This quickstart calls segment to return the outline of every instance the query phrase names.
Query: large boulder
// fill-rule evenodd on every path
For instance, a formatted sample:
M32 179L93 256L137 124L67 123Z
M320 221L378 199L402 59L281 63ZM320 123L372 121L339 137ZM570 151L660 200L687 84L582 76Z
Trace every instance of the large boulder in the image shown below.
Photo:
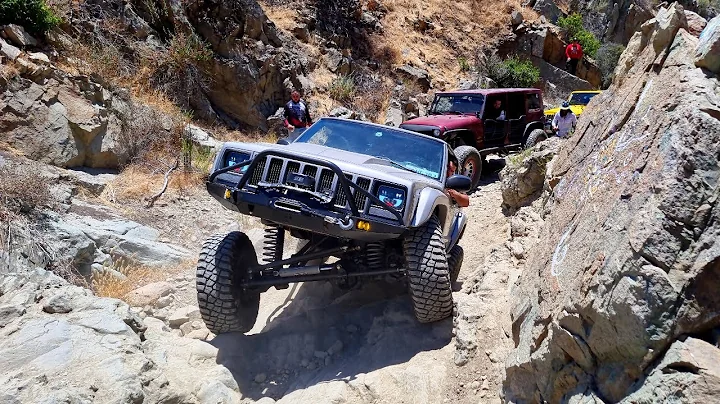
M708 21L704 18L696 13L685 9L685 15L688 22L688 31L695 36L699 37L702 32L707 25Z
M543 190L546 177L546 171L548 164L557 153L562 141L555 136L545 141L541 142L527 154L523 153L508 157L506 166L500 171L501 189L504 206L513 209L528 205L538 198Z
M715 73L720 74L720 16L717 16L710 21L700 36L700 41L695 56L695 62L696 66L705 68Z
M615 0L611 1L597 0L588 0L574 3L576 12L580 13L583 17L584 27L594 34L601 42L627 43L637 29L646 21L655 15L652 3L638 0Z
M106 89L86 76L68 76L58 71L48 67L51 77L38 83L23 77L10 83L4 93L0 93L0 131L5 133L3 140L30 158L44 163L64 167L85 166L99 168L115 168L126 162L128 156L123 153L123 145L119 144L119 140L122 135L122 123L117 113L118 106L126 102L116 98ZM35 63L25 59L25 63L36 65Z
M686 31L676 5L660 10L658 19L636 33L622 56L612 88L593 99L595 107L585 112L573 137L568 140L553 164L552 176L561 178L544 210L550 212L539 243L529 254L527 267L512 291L518 302L512 313L515 350L507 357L503 396L513 402L559 402L570 399L601 397L606 402L618 402L645 384L647 393L666 382L688 391L712 393L704 383L714 380L715 370L677 357L671 347L686 334L715 343L712 330L720 325L720 243L720 208L717 197L720 187L720 85L692 62L699 40ZM716 357L715 352L693 343L688 352ZM676 402L693 402L693 396L678 396ZM693 373L673 377L666 372ZM649 402L653 400L629 400L633 402Z

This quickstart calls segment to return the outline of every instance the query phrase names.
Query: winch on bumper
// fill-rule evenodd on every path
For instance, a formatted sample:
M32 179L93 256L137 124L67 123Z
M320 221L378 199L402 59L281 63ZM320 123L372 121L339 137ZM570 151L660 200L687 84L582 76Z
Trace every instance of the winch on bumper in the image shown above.
M376 196L349 180L335 164L327 161L275 151L268 150L260 153L250 160L215 171L210 177L207 183L208 192L225 207L249 215L270 220L283 225L333 237L366 241L376 241L400 238L409 229L404 224L402 214L393 208L385 205ZM337 177L337 187L333 194L324 194L286 185L282 181L274 183L261 182L254 187L247 187L248 182L260 161L265 161L268 156L288 159L309 163L332 170ZM347 196L359 192L369 199L373 209L387 211L393 219L369 215L359 210L353 197L347 198L348 209L334 209L333 201L340 189ZM218 175L244 167L249 166L235 186L214 182ZM307 179L302 175L297 175L297 180L301 182Z

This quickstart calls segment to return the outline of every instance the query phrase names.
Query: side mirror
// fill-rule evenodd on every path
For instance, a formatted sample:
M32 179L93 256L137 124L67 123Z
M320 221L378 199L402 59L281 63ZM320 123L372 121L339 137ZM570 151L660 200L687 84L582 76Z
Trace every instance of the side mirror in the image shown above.
M286 138L281 138L277 140L276 144L285 145L289 145L290 143L288 139Z
M456 174L448 178L445 183L445 188L452 189L459 192L469 192L472 187L472 181L470 177L464 175L460 175Z

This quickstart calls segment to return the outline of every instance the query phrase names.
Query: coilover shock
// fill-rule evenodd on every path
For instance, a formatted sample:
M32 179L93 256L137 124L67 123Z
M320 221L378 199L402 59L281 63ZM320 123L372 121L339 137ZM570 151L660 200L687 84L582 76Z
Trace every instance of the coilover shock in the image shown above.
M276 224L267 224L265 228L265 233L263 243L263 262L269 263L283 259L282 258L285 232L284 228Z
M369 269L380 269L384 268L386 263L385 254L385 247L383 243L368 243L366 246L366 259L367 265Z

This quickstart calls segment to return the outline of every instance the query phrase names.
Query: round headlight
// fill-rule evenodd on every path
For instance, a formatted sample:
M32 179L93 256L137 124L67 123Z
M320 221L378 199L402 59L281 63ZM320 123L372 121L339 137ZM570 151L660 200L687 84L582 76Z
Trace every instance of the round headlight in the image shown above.
M433 129L433 135L436 136L440 136L441 131L439 129L435 129L434 131Z

